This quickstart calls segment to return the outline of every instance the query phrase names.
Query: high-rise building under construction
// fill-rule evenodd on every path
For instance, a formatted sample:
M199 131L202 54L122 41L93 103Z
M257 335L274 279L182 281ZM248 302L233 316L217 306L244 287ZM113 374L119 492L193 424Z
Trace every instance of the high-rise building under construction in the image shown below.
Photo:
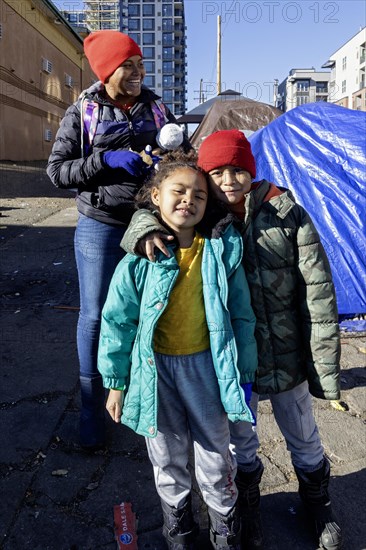
M131 36L140 46L143 52L146 71L145 84L159 95L175 115L184 114L186 107L186 48L184 0L111 0L107 2L99 0L84 1L82 17L83 24L91 31L104 29L119 30ZM66 14L70 22L72 14Z

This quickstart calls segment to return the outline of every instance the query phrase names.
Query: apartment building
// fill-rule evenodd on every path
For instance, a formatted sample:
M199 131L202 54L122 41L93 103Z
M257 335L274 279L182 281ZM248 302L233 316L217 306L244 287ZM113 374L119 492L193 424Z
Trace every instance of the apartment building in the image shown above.
M322 67L331 69L331 74L329 86L329 101L348 108L359 110L366 111L366 80L365 76L366 66L365 62L366 44L366 26L329 57L329 59Z
M313 68L295 68L290 70L289 76L278 85L277 93L275 93L275 106L284 112L288 111L300 105L320 101L328 101L328 88L330 77L330 72L321 71L317 71Z
M45 0L23 0L19 2L0 0L0 160L23 161L48 159L56 133L67 107L76 100L82 89L90 85L93 77L83 52L83 39L63 18L52 2Z
M143 52L146 70L145 84L159 95L176 116L184 114L186 107L186 89L187 85L185 23L184 0L111 0L107 2L99 0L84 1L83 13L72 12L68 13L63 12L66 18L74 24L86 24L89 30L93 31L102 29L119 30L131 36L140 46Z

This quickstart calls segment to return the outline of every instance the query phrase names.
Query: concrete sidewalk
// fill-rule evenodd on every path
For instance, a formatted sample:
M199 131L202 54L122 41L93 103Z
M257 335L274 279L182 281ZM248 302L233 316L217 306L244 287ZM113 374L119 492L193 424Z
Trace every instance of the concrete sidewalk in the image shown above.
M0 241L2 263L1 292L1 325L2 347L0 398L0 429L1 437L0 460L0 548L7 550L29 549L36 550L69 550L114 549L113 506L123 501L131 502L138 518L138 548L165 549L161 533L162 516L144 440L125 427L108 422L108 450L90 455L78 448L78 366L75 337L78 308L78 289L73 250L73 234L77 215L71 194L53 189L40 165L36 171L7 164L2 166ZM365 458L366 454L365 435L366 405L365 337L344 336L342 340L342 398L350 408L347 412L336 410L327 402L314 399L315 412L326 452L332 464L331 492L333 504L344 533L344 550L366 550ZM269 401L261 400L259 417L260 455L266 467L262 483L262 511L267 550L312 550L317 548L309 530L297 493L297 483L283 439L272 416ZM194 505L202 527L199 548L208 548L205 509L199 494L195 490Z

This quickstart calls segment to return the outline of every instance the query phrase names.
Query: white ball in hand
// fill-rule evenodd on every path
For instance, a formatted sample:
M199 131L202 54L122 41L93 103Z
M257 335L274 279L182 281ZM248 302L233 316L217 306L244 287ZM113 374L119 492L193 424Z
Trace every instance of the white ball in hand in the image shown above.
M184 137L183 129L179 125L172 123L168 123L160 129L156 137L157 145L161 148L165 150L174 150L178 148L182 144Z

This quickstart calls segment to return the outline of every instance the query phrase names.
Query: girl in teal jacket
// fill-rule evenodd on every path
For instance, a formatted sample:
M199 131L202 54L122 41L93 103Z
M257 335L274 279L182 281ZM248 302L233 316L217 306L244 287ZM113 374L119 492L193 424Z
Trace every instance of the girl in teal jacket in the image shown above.
M174 153L165 157L154 177L140 192L140 203L151 202L162 220L176 236L168 258L161 254L155 263L129 254L121 261L115 272L103 310L98 363L105 387L110 389L106 407L114 421L123 423L145 437L150 459L153 465L157 490L161 499L164 518L163 532L170 548L191 548L197 532L190 505L191 478L187 466L190 440L193 444L196 478L209 512L211 542L214 548L240 548L240 521L236 506L237 490L235 485L236 463L229 450L230 434L228 420L254 422L254 418L245 398L245 393L253 382L257 365L257 351L254 335L255 319L250 303L250 296L242 265L242 240L228 218L213 229L210 237L204 237L197 231L205 213L208 195L206 178L196 165L194 156Z

